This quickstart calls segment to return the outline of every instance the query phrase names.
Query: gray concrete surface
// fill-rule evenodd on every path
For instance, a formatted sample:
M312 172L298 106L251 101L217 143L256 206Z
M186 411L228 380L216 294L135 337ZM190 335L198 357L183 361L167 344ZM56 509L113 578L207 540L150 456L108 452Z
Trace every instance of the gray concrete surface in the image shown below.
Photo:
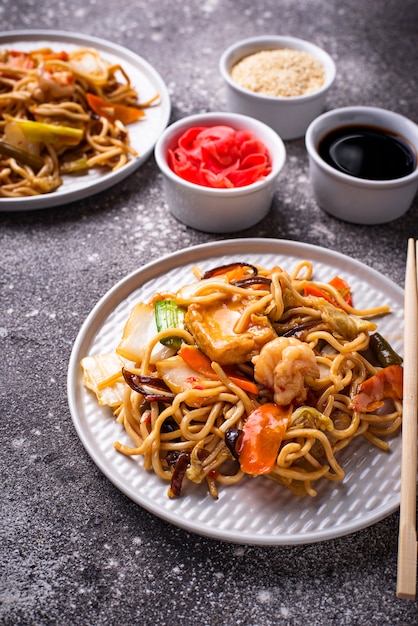
M194 231L178 223L167 211L160 177L152 155L140 170L110 190L63 207L22 213L3 212L0 199L0 333L1 543L0 622L4 625L197 625L253 626L288 625L355 626L410 625L418 623L417 603L396 599L398 513L356 534L309 546L254 547L229 544L190 534L149 514L121 493L101 474L76 435L67 403L66 377L71 348L83 321L101 296L122 277L148 261L182 248L223 238ZM332 54L337 64L337 80L329 95L328 109L351 104L375 105L400 112L417 122L418 6L414 0L370 2L362 0L211 0L174 2L169 0L41 0L4 0L0 7L0 29L62 29L101 37L131 48L150 62L165 80L172 98L172 121L193 113L226 108L226 100L217 64L222 50L237 39L267 33L287 34L312 40ZM372 227L347 224L325 214L315 205L308 180L307 157L302 139L286 143L288 158L268 217L254 228L228 237L272 237L306 242L348 254L403 285L407 237L418 236L418 198L405 217L390 224Z

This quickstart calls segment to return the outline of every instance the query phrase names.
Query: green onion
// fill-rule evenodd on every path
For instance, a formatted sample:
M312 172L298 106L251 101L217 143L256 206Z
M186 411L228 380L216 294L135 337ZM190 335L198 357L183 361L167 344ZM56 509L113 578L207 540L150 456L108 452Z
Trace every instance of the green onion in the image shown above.
M16 118L11 118L11 120L17 124L24 134L26 138L32 141L52 144L58 141L64 141L68 145L77 145L81 140L83 136L83 130L78 128L67 126L46 123Z
M40 170L44 163L43 159L38 155L18 147L0 138L0 153L8 157L13 158L20 163L26 165L30 166L36 173Z
M160 300L155 303L155 317L157 329L158 332L171 329L184 328L184 323L185 309L177 305L176 301L173 299L166 299L164 300ZM174 334L171 336L161 340L161 343L176 350L180 349L182 341L182 339Z
M76 172L83 171L88 168L88 159L85 157L81 157L71 161L67 161L60 164L60 174L68 174Z

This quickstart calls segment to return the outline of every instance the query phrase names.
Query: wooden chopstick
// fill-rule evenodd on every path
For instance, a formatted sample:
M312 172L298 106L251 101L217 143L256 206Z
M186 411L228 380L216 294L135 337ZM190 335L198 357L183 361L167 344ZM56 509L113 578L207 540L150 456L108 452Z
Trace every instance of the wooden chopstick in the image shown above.
M398 556L397 597L411 600L415 599L416 593L417 561L416 499L417 451L417 426L418 350L418 245L415 259L415 241L409 238L405 279L405 317L404 340L404 364L402 440L401 483L400 512Z

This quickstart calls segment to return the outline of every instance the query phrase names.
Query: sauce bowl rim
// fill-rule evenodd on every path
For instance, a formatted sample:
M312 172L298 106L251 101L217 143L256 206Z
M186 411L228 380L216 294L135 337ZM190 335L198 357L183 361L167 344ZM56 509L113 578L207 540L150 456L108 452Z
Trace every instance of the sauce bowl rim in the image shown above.
M322 114L313 120L308 127L305 134L305 144L308 154L320 168L336 179L358 187L380 189L402 186L418 179L418 125L408 118L391 110L378 107L366 106L348 106L330 110ZM400 136L410 147L415 153L416 163L414 171L402 177L385 180L378 180L362 178L347 174L331 166L319 155L318 148L320 141L329 133L344 125L373 126ZM383 117L397 121L409 127L416 134L416 143L412 142L410 138L387 123L382 122ZM369 114L371 118L375 115L377 120L365 122L354 120L349 117L357 114ZM318 131L318 125L333 119L338 120L337 124L331 124L325 129Z

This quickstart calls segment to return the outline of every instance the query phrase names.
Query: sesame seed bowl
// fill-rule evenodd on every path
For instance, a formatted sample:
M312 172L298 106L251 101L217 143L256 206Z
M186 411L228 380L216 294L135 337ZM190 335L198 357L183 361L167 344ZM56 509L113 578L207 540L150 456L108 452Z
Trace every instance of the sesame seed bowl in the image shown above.
M235 43L225 50L220 59L219 70L225 82L228 108L232 112L251 116L265 123L275 130L282 139L288 140L302 137L312 120L322 113L325 106L326 96L335 79L336 69L334 61L326 51L312 43L298 38L283 36L262 36L243 40Z

